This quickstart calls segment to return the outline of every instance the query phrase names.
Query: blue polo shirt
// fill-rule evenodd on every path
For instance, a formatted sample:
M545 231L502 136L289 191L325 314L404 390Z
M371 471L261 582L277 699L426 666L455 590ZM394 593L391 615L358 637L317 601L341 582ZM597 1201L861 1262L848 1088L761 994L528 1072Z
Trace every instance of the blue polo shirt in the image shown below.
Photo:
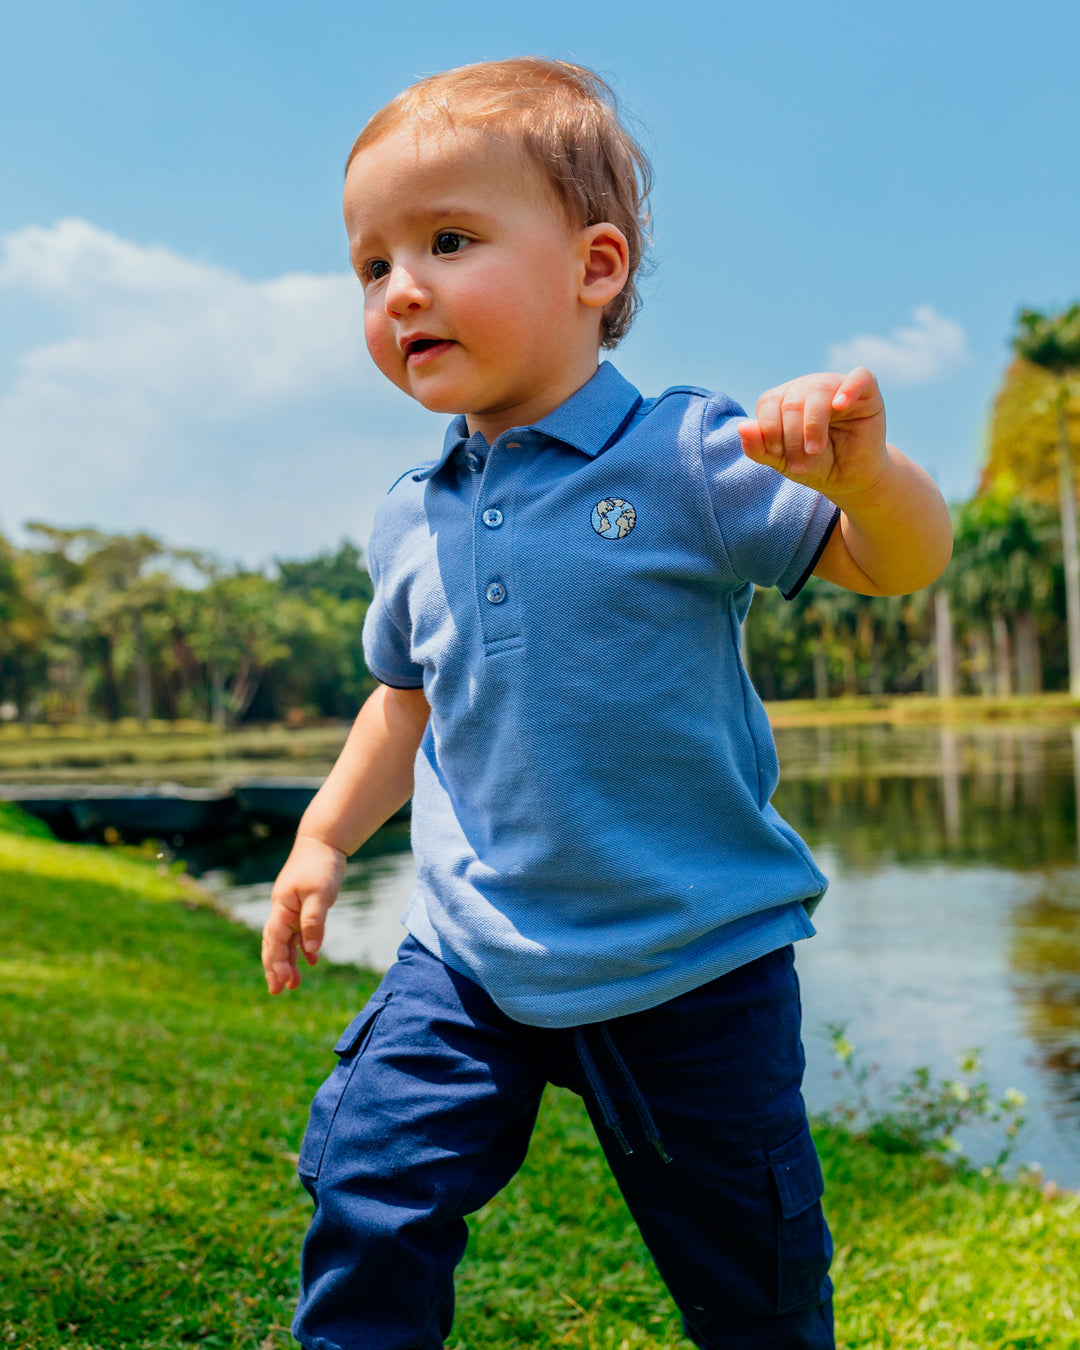
M424 689L432 712L416 761L412 835L419 882L403 921L422 945L483 987L508 1015L527 1024L557 1028L604 1020L656 1005L814 931L808 915L827 884L804 843L769 804L779 773L770 726L740 660L740 633L755 583L793 596L812 569L838 515L827 499L745 458L735 428L744 411L725 396L680 386L646 400L606 362L583 388L539 423L502 433L491 446L455 418L439 460L402 476L377 513L368 556L376 593L364 626L364 651L372 673L388 686Z

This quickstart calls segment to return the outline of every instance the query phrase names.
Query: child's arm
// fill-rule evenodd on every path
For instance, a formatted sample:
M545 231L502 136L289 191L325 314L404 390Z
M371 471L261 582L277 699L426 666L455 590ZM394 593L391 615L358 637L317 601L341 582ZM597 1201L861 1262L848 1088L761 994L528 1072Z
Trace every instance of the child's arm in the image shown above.
M788 478L818 490L841 509L841 518L815 568L815 574L854 592L870 595L907 594L930 584L942 574L952 553L952 531L947 506L929 475L885 441L885 409L874 377L862 367L847 375L815 373L766 392L757 403L756 416L738 427L744 452L755 461L770 466Z
M401 690L382 685L363 705L339 758L300 822L295 844L272 890L272 910L263 933L262 960L270 994L297 988L301 981L296 949L301 946L308 964L314 966L322 940L325 917L339 890L346 859L413 794L413 763L430 714L423 690Z

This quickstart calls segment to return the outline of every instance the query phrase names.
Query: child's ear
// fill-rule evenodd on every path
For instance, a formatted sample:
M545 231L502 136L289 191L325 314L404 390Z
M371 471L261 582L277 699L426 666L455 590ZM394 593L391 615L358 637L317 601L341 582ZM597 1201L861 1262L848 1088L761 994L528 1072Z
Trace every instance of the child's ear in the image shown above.
M581 256L583 265L579 287L579 298L587 307L602 309L621 292L629 277L629 247L624 233L611 223L603 222L584 228L580 240Z

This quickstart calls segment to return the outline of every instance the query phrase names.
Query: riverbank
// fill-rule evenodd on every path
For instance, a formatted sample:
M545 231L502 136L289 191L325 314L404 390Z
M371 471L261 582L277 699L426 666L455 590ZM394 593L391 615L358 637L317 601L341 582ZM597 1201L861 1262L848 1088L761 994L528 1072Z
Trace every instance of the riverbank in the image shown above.
M271 1001L264 993L255 935L222 918L196 889L154 859L10 834L0 822L0 883L8 937L0 968L0 1105L3 1188L0 1192L0 1343L30 1350L173 1350L181 1343L263 1350L287 1346L297 1255L310 1206L293 1170L309 1099L332 1061L329 1046L374 984L374 977L347 967L319 966L296 996ZM817 1130L837 1247L838 1333L845 1350L990 1347L1080 1349L1080 1197L997 1183L910 1157L885 1155L831 1127ZM461 1277L454 1350L555 1350L674 1350L687 1344L608 1176L579 1102L565 1094L549 1094L526 1167L508 1190L477 1216Z
M912 724L958 726L991 723L1019 723L1029 725L1052 725L1080 721L1080 700L1074 700L1067 692L1034 695L1018 695L1007 698L972 696L944 699L918 694L876 697L866 696L839 697L822 700L791 700L765 703L773 728L887 724Z
M200 722L152 722L143 727L131 719L113 724L0 725L0 781L77 783L83 781L130 783L167 775L190 784L213 784L249 776L309 776L325 772L343 744L350 725L344 722L292 727L283 725L247 726L225 731ZM859 725L972 725L995 723L1047 726L1080 721L1080 703L1064 692L1006 698L965 697L945 700L923 695L793 700L765 704L771 723L775 729Z
M280 725L244 727L224 732L202 723L151 722L144 728L131 719L116 724L0 726L0 781L27 783L84 782L128 784L166 777L192 785L213 785L248 777L303 777L324 775L343 745L350 727L346 721L299 727Z

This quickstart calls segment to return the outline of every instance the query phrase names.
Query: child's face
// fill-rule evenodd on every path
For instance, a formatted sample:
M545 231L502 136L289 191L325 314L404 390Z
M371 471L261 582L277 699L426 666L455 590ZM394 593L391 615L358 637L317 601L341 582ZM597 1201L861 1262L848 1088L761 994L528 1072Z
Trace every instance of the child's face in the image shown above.
M471 431L482 431L489 441L505 429L539 420L582 385L596 369L601 311L589 298L588 283L591 231L572 228L541 173L508 148L476 135L420 135L404 126L389 133L354 157L346 178L344 206L353 264L364 287L366 341L374 361L388 378L433 412L466 413Z

